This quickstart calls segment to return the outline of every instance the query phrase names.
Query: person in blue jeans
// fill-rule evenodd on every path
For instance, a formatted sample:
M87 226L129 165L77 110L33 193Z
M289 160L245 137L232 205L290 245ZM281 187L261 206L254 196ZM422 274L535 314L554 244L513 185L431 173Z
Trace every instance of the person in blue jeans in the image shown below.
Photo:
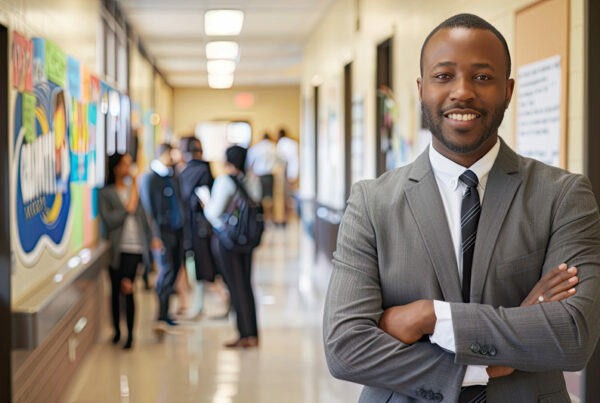
M166 326L173 326L178 325L169 314L169 300L174 291L174 285L179 269L183 262L183 246L184 208L181 200L179 183L173 169L172 146L166 143L158 145L156 152L157 158L151 162L151 169L142 179L140 186L140 197L147 214L152 234L151 246L153 255L158 268L158 275L155 288L158 297L159 307L157 318L157 323L154 329L157 336L161 339L166 331Z

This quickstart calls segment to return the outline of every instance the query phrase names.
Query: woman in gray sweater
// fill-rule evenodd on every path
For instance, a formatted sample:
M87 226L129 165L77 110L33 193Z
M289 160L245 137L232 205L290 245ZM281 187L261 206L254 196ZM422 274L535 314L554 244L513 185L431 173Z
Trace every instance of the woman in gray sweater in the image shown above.
M134 307L133 285L137 268L140 263L150 264L149 240L148 236L150 232L144 211L139 201L138 189L135 178L131 175L130 168L133 158L128 154L115 154L109 157L106 184L99 192L98 197L99 212L101 220L104 225L105 234L111 246L111 258L109 268L112 293L112 315L115 334L113 340L115 344L120 340L120 314L119 303L121 294L125 295L125 302L128 337L123 347L125 349L131 348L133 339Z

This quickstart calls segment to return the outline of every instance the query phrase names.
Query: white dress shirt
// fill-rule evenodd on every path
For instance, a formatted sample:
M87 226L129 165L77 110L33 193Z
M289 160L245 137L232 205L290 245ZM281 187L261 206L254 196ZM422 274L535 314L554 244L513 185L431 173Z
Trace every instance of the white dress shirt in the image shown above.
M464 167L448 159L434 149L432 144L429 149L429 157L432 168L440 193L451 235L457 264L459 277L462 283L463 270L461 224L461 206L463 197L468 187L458 178L468 169L472 170L477 175L479 182L477 189L482 204L489 173L498 155L501 141L497 141L490 151L469 168ZM434 308L437 320L434 331L430 338L431 342L455 354L456 350L450 304L443 301L434 301ZM463 386L480 385L487 385L489 378L485 366L468 365L463 382Z
M255 175L261 176L271 174L277 161L277 156L276 147L274 143L267 139L264 139L248 149L246 160L246 167L250 168Z
M277 143L277 152L282 160L286 161L286 176L288 180L295 181L298 176L299 167L298 156L298 145L296 141L287 137L282 137Z

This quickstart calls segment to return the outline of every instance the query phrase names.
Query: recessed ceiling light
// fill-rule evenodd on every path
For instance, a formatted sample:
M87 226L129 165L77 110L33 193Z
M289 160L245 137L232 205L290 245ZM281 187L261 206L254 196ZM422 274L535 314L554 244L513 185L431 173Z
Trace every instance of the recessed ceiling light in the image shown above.
M208 74L208 83L210 88L219 89L231 88L233 84L233 78L234 80L233 74Z
M204 26L206 35L211 36L228 36L239 35L241 31L244 18L244 13L240 10L210 10L205 13Z
M207 60L207 70L209 74L220 75L227 74L231 74L235 71L236 65L233 60Z
M239 53L239 47L238 43L231 41L214 41L206 43L206 57L209 59L226 59L237 60Z

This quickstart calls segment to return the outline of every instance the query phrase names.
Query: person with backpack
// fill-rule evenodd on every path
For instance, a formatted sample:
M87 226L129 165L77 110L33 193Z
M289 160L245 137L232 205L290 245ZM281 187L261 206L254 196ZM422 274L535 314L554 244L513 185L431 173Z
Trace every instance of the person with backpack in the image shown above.
M215 181L209 198L205 196L199 195L204 205L204 215L213 226L214 232L212 247L218 269L222 274L229 290L232 304L236 312L239 335L238 339L225 345L230 348L242 347L246 348L258 346L258 331L256 309L251 280L252 251L260 242L264 226L262 206L254 201L247 192L245 172L246 149L239 146L231 146L226 151L226 174L218 176Z

